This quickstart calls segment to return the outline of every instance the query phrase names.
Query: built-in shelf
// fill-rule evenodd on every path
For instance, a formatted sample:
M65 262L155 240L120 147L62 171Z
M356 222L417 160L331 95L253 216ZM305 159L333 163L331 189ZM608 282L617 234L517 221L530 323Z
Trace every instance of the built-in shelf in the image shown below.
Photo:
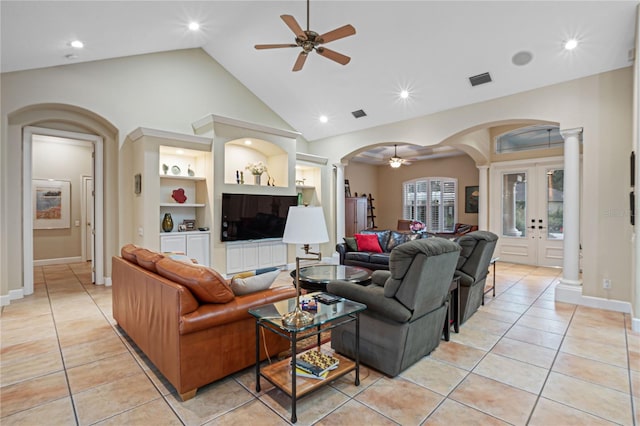
M191 208L196 207L205 207L206 205L207 204L193 203L160 203L160 207L187 207Z
M303 190L301 189L306 189L315 190L315 186L305 185L296 185L296 189Z
M191 176L171 175L160 175L161 180L162 179L180 180L193 181L203 181L207 178L204 177L196 176Z

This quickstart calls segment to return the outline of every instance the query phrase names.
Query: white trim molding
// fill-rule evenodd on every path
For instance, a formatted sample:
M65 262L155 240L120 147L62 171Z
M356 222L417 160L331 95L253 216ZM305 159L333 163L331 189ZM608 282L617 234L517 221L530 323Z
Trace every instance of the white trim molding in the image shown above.
M631 304L627 302L582 295L582 286L571 285L567 285L560 281L555 288L555 301L606 310L632 314L632 309Z
M82 256L76 256L74 257L60 258L56 258L37 260L33 260L33 265L37 267L38 266L53 265L73 263L78 263L82 262Z

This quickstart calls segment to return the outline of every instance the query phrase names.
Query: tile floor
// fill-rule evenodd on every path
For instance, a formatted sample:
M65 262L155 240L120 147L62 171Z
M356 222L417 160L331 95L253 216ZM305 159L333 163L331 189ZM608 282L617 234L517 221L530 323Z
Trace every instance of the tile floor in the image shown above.
M607 424L640 425L640 334L631 332L629 315L559 303L553 301L553 289L560 270L499 263L496 272L497 296L480 309L447 343L443 341L434 352L393 379L366 368L361 369L362 384L355 388L351 374L298 401L298 425L422 425L594 425ZM180 403L173 390L115 326L111 313L111 288L91 285L88 267L83 264L36 267L36 293L1 308L0 417L1 425L165 425L242 424L279 425L289 423L289 397L262 382L263 391L256 395L252 368L198 390L196 398ZM280 283L288 286L289 280L283 272Z

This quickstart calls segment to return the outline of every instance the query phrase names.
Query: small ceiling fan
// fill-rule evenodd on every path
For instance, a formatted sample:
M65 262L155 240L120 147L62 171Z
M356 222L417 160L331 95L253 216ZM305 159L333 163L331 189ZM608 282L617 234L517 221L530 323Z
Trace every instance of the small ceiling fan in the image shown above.
M319 54L342 65L348 64L351 58L335 51L328 49L321 45L349 36L353 35L357 32L352 25L348 24L323 34L319 34L309 29L309 0L307 0L307 29L303 30L292 15L281 15L280 17L285 23L295 34L295 44L267 44L255 45L255 49L270 49L274 48L299 47L303 49L299 54L293 67L292 71L298 71L302 69L309 53L314 50Z
M391 168L398 168L404 164L406 164L406 160L400 157L398 157L397 152L397 144L394 144L394 156L392 156L389 160L389 164Z

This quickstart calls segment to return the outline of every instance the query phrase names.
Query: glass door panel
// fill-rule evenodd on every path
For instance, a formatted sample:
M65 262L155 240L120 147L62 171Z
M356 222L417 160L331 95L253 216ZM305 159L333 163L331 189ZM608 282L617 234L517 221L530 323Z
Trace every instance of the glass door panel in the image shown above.
M547 195L546 199L547 209L547 238L553 240L563 240L563 188L564 170L560 169L548 169L546 173L547 179Z
M526 238L527 236L526 220L527 214L527 172L516 172L514 173L504 173L502 176L502 236Z

